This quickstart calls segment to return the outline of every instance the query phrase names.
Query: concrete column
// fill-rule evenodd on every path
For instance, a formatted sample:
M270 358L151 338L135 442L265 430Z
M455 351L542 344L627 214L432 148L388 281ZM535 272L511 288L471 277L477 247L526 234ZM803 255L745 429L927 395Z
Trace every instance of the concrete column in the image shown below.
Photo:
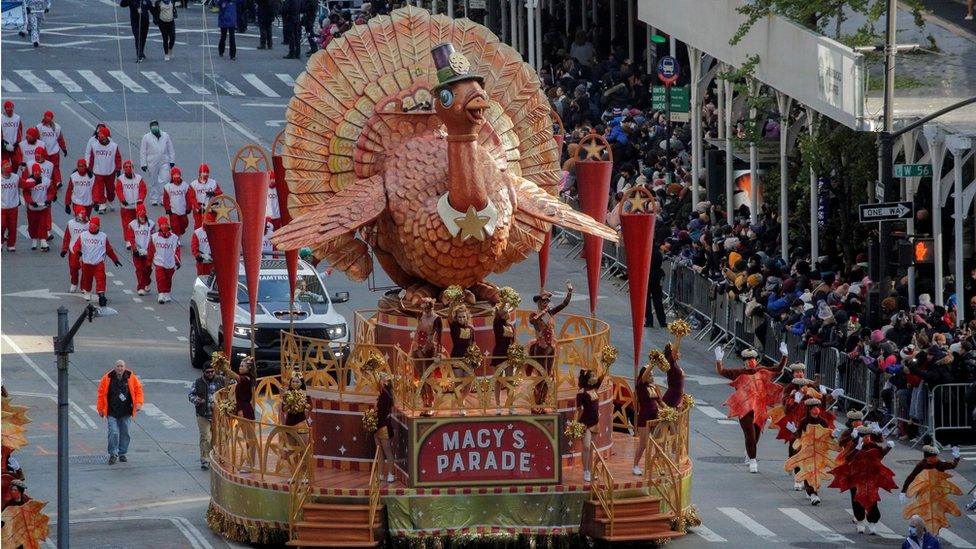
M525 0L512 0L512 13L513 29L515 30L516 42L517 46L515 46L525 60L527 57L525 47L524 26L525 28L525 18L521 15L518 3Z
M533 0L536 4L534 9L535 15L535 41L536 49L535 53L536 63L536 70L541 69L543 65L543 46L542 17L543 5L540 3L545 0Z
M725 110L725 88L724 81L720 79L716 79L717 97L717 118L719 122L717 125L717 135L718 139L723 139L726 137L724 120ZM724 64L720 64L717 71L720 73L726 71Z
M750 192L750 223L754 224L758 223L758 191L759 187L758 166L758 151L755 143L750 142L749 147ZM759 93L760 89L760 85L754 79L750 83L750 94L755 95ZM754 120L757 115L756 109L752 108L749 114L750 118Z
M463 0L463 13L465 18L469 18L469 0ZM485 19L487 19L487 13L490 13L490 6L485 5L487 9L486 12Z
M447 16L453 19L454 17L454 0L447 0Z
M792 98L778 91L776 93L777 104L780 116L780 221L781 255L782 259L788 262L789 258L788 243L788 175L787 152L789 128L789 118L792 102Z
M689 45L688 49L690 77L690 119L692 135L691 142L692 177L692 204L694 208L700 201L700 163L701 147L701 100L699 92L699 82L701 78L701 51Z
M819 256L819 227L818 210L819 206L818 191L818 184L817 175L811 165L809 172L810 198L810 242L811 264L813 264ZM808 131L811 138L815 136L816 113L812 108L807 107L806 111Z
M672 57L676 57L676 40L674 36L670 36L669 39L669 55Z
M933 171L931 195L932 199L932 209L930 213L932 224L933 246L934 280L934 288L933 302L940 305L944 305L944 261L942 240L941 213L942 206L941 201L941 181L942 169L946 151L945 132L935 124L926 124L923 128L923 133L929 145L929 150Z
M636 62L635 55L635 0L626 0L627 4L628 26L628 55L633 64Z
M536 38L535 27L535 9L533 0L525 0L525 6L526 10L525 15L527 29L527 53L526 60L533 68L538 69L538 64L536 60L536 46L535 42Z
M733 105L733 85L731 81L726 80L722 82L725 89L725 131L726 139L725 143L726 161L726 203L727 221L730 225L734 208L734 175L733 171L734 165L733 143L732 141L733 131L732 127Z
M431 0L431 13L435 16L438 12L438 1L440 0Z
M953 230L954 252L954 270L955 292L957 307L956 324L957 328L964 323L966 306L964 295L964 279L965 275L964 266L963 239L964 202L963 189L963 169L966 159L965 155L973 148L973 138L954 136L947 138L947 146L954 156L953 171L953 180L954 226Z

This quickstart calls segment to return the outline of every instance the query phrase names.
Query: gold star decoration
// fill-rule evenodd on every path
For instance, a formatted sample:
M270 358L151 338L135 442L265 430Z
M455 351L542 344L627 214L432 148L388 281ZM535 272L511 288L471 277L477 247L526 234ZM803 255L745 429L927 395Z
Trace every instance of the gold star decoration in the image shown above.
M595 140L594 140L582 146L586 153L585 160L602 160L602 154L605 148L602 144Z
M215 222L219 222L223 220L231 221L230 213L235 210L234 206L228 203L228 201L217 199L214 202L210 209L215 215Z
M248 152L248 156L243 156L239 158L244 162L244 171L248 171L249 169L253 169L253 171L258 171L259 169L258 165L262 158L254 154L254 152L249 150Z
M469 206L465 216L453 219L454 221L461 230L459 234L463 241L469 237L473 237L480 241L484 241L485 237L484 232L484 228L491 219L487 216L479 216L473 206Z
M627 200L624 211L628 213L646 213L646 205L650 200L642 194L638 193Z

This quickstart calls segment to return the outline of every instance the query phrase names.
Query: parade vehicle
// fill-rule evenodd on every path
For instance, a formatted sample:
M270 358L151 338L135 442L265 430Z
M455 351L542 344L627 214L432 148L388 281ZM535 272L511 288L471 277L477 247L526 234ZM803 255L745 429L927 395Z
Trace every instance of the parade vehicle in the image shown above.
M294 305L289 304L288 275L285 260L280 257L266 257L261 260L254 330L255 351L258 375L277 374L280 367L280 331L293 329L296 335L333 341L332 350L339 359L345 354L348 341L348 326L344 317L335 311L334 304L346 302L349 298L348 292L340 292L330 296L318 272L306 261L299 261ZM197 276L194 284L189 321L190 362L194 368L201 368L209 359L211 353L222 348L225 331L222 325L219 304L220 300L215 275ZM240 361L251 353L252 328L249 321L249 299L243 263L239 270L238 301L232 336L231 364L236 368Z

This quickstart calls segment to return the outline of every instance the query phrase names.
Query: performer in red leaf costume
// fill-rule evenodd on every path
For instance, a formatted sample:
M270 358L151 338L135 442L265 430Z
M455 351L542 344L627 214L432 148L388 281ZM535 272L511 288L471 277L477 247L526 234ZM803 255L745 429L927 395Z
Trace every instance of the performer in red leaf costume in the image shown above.
M787 349L785 344L780 344L780 350L782 357L775 367L769 368L761 367L758 361L756 351L751 349L744 350L741 355L744 361L744 368L726 369L723 364L724 353L721 348L715 348L716 372L720 375L733 381L729 384L736 390L724 404L729 408L728 418L737 417L743 432L750 473L757 473L756 449L761 433L767 422L769 406L775 403L782 393L782 386L772 381L782 372L787 360Z
M835 427L834 433L834 437L837 438L840 451L836 459L838 466L844 462L845 454L856 445L858 438L856 434L856 428L862 425L864 415L861 411L855 410L851 410L846 413L847 421L845 425Z
M877 535L877 524L880 519L880 511L877 504L880 500L879 490L883 489L889 491L899 488L893 479L894 473L882 464L882 460L894 446L894 441L884 442L882 434L876 426L860 425L850 430L849 447L842 447L840 455L844 461L831 471L835 478L829 486L844 491L850 490L853 512L858 533L865 533L865 518L867 522L867 530L870 535Z

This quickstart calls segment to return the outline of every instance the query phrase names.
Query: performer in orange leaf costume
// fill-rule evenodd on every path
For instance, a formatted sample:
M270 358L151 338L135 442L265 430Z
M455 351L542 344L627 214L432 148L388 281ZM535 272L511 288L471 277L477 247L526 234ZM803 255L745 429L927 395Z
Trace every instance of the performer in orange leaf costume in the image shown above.
M784 463L784 469L789 471L792 467L795 475L795 483L801 481L812 505L816 506L821 503L818 491L821 478L825 476L827 469L835 466L835 462L828 452L830 448L837 445L830 437L830 427L826 419L822 417L822 401L817 398L809 398L803 402L807 409L806 416L797 425L790 421L787 425L787 429L796 435L796 439L789 444L793 451L790 458ZM811 444L820 442L817 432L817 428L823 429L826 435L825 441L829 447L808 448ZM813 436L804 436L808 434Z
M838 466L845 461L845 454L855 446L858 440L859 436L856 429L861 426L864 417L863 413L857 410L851 410L846 413L847 421L844 426L836 426L833 434L838 441L838 445L840 448L840 452L837 457L837 462Z
M746 452L750 473L757 473L756 449L762 430L765 426L768 418L767 410L781 395L783 388L772 380L783 370L787 360L787 349L785 343L781 343L779 350L783 356L774 368L760 367L755 350L747 349L741 354L745 364L745 368L729 369L723 367L724 353L721 348L715 348L716 372L731 381L730 385L736 390L725 403L729 408L728 418L737 417L743 432Z
M860 425L850 430L849 447L842 449L838 459L844 460L830 471L835 477L829 486L844 491L850 490L853 513L858 533L865 533L865 519L867 523L867 529L870 535L877 535L877 524L880 520L880 511L878 505L880 498L879 491L883 489L890 492L898 487L893 479L894 473L882 464L882 460L894 446L894 441L884 442L882 434L876 426Z
M961 454L958 447L953 446L951 450L953 458L952 462L939 460L939 449L926 444L922 449L924 456L905 480L899 497L900 503L906 504L909 497L915 497L914 501L907 504L903 511L903 518L908 518L916 514L922 517L928 530L934 535L938 535L940 529L949 525L946 515L962 516L960 509L948 496L962 494L960 488L950 481L951 475L948 471L957 468Z

